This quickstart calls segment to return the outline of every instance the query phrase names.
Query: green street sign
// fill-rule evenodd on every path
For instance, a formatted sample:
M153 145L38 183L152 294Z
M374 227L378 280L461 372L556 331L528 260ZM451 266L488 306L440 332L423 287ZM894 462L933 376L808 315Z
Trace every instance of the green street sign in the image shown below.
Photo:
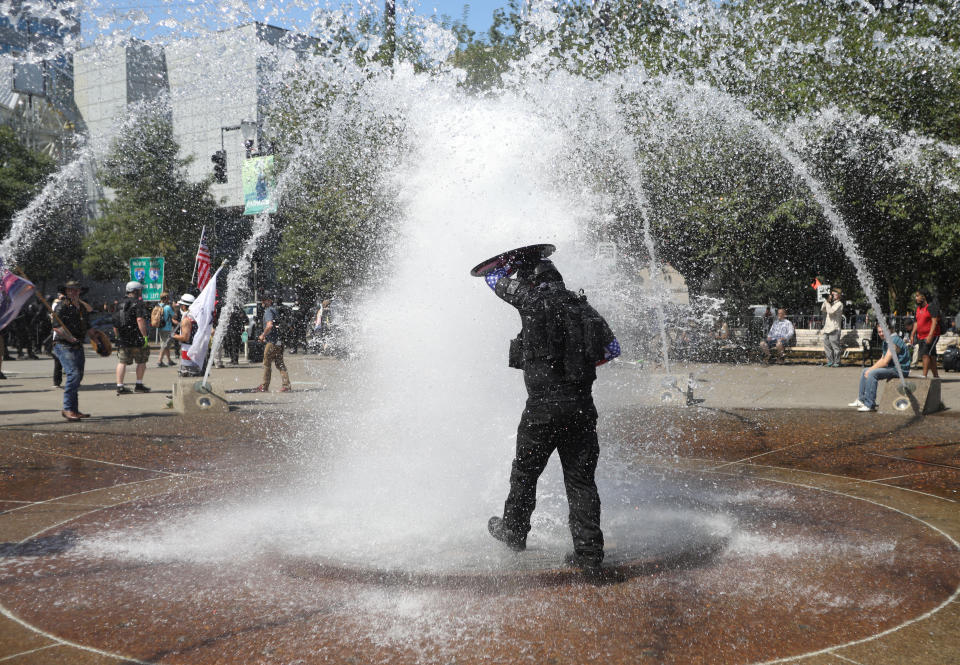
M277 209L277 203L274 196L274 192L276 185L276 176L274 168L274 155L245 159L242 168L242 187L244 199L244 215L253 215L263 213L275 213Z
M147 301L159 301L163 290L164 272L164 257L135 257L129 259L130 271L130 279L140 282L144 287L142 293L143 299Z

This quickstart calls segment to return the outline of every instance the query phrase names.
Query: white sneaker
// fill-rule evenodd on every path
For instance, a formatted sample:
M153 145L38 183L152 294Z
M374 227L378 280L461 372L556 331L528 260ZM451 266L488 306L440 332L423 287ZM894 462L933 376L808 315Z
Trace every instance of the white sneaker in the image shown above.
M849 407L859 407L864 406L862 402L858 399L856 401L852 402L847 405Z
M874 409L874 407L869 407L865 405L861 405L857 410L860 412L872 412Z

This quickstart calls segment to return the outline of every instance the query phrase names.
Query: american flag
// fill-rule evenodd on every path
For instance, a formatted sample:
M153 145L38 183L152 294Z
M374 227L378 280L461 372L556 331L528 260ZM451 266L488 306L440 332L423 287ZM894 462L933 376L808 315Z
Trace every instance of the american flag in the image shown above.
M197 279L197 285L202 290L206 285L210 278L211 260L210 254L204 240L205 228L202 233L196 259Z
M18 276L8 270L0 258L0 330L6 327L18 314L23 305L32 297L34 285L29 281Z

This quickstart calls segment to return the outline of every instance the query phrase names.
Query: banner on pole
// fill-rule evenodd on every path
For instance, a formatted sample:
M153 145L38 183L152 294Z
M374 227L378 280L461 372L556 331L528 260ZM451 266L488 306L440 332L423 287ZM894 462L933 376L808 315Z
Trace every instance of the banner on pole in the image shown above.
M163 291L164 273L164 257L135 257L129 259L131 280L139 281L143 285L142 298L147 301L160 301L160 295Z
M274 192L276 185L276 176L274 168L274 155L247 158L242 165L242 186L245 206L243 215L254 215L264 213L276 213L277 207Z

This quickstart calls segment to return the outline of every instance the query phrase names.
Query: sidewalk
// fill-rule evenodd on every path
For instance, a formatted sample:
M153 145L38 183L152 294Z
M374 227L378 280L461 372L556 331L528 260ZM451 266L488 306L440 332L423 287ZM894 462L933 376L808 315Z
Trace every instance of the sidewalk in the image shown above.
M754 365L679 363L671 366L670 376L627 362L615 362L600 369L594 391L599 408L665 404L661 398L667 378L684 388L691 374L694 381L693 395L699 405L710 408L777 409L848 409L847 404L856 398L861 367L830 368L813 365ZM274 372L273 393L252 393L261 378L262 365L242 362L239 367L211 370L211 381L223 386L234 410L252 410L269 405L273 408L300 410L317 402L315 393L349 378L353 364L318 355L288 354L285 358L295 392L279 394L279 376ZM104 358L88 353L84 379L79 393L80 409L93 415L89 421L159 415L178 416L167 405L177 375L174 367L157 368L155 351L147 368L144 383L153 390L150 394L115 395L116 356ZM61 415L62 391L52 386L53 358L5 362L2 369L8 378L0 381L0 425L35 426L65 423ZM960 417L960 374L941 372L941 400L946 408L935 416ZM132 388L136 377L133 366L127 369L126 384ZM921 375L917 369L911 378L916 379ZM682 400L668 404L677 407Z
M856 399L862 367L856 366L830 368L818 365L794 364L783 365L678 363L671 366L670 376L677 378L678 385L683 386L690 375L694 381L693 395L700 405L713 408L778 409L848 409L847 404ZM603 399L619 405L659 401L659 392L667 376L657 368L650 371L628 362L614 363L610 370L599 368L595 391L598 401ZM941 400L946 408L938 414L960 417L960 374L941 371ZM921 370L914 370L908 378L922 381Z
M144 377L144 383L152 391L119 396L115 394L117 355L104 358L87 351L84 380L78 392L80 410L92 415L85 423L93 423L105 419L118 419L148 416L179 416L167 406L177 374L176 367L157 368L158 353L154 349ZM62 390L52 385L53 359L48 356L38 360L4 361L2 369L8 379L0 381L0 426L42 426L67 423L60 414L62 407ZM227 397L235 407L241 409L270 404L296 404L298 392L281 394L276 392L280 387L280 375L274 370L274 384L270 393L253 393L252 389L261 382L262 364L249 364L243 359L239 367L213 368L210 377L212 382L226 387ZM295 354L285 356L295 391L303 392L322 388L328 381L315 378L328 373L328 369L339 364L324 356ZM125 386L132 388L135 382L135 365L127 368ZM324 371L315 371L321 365Z

